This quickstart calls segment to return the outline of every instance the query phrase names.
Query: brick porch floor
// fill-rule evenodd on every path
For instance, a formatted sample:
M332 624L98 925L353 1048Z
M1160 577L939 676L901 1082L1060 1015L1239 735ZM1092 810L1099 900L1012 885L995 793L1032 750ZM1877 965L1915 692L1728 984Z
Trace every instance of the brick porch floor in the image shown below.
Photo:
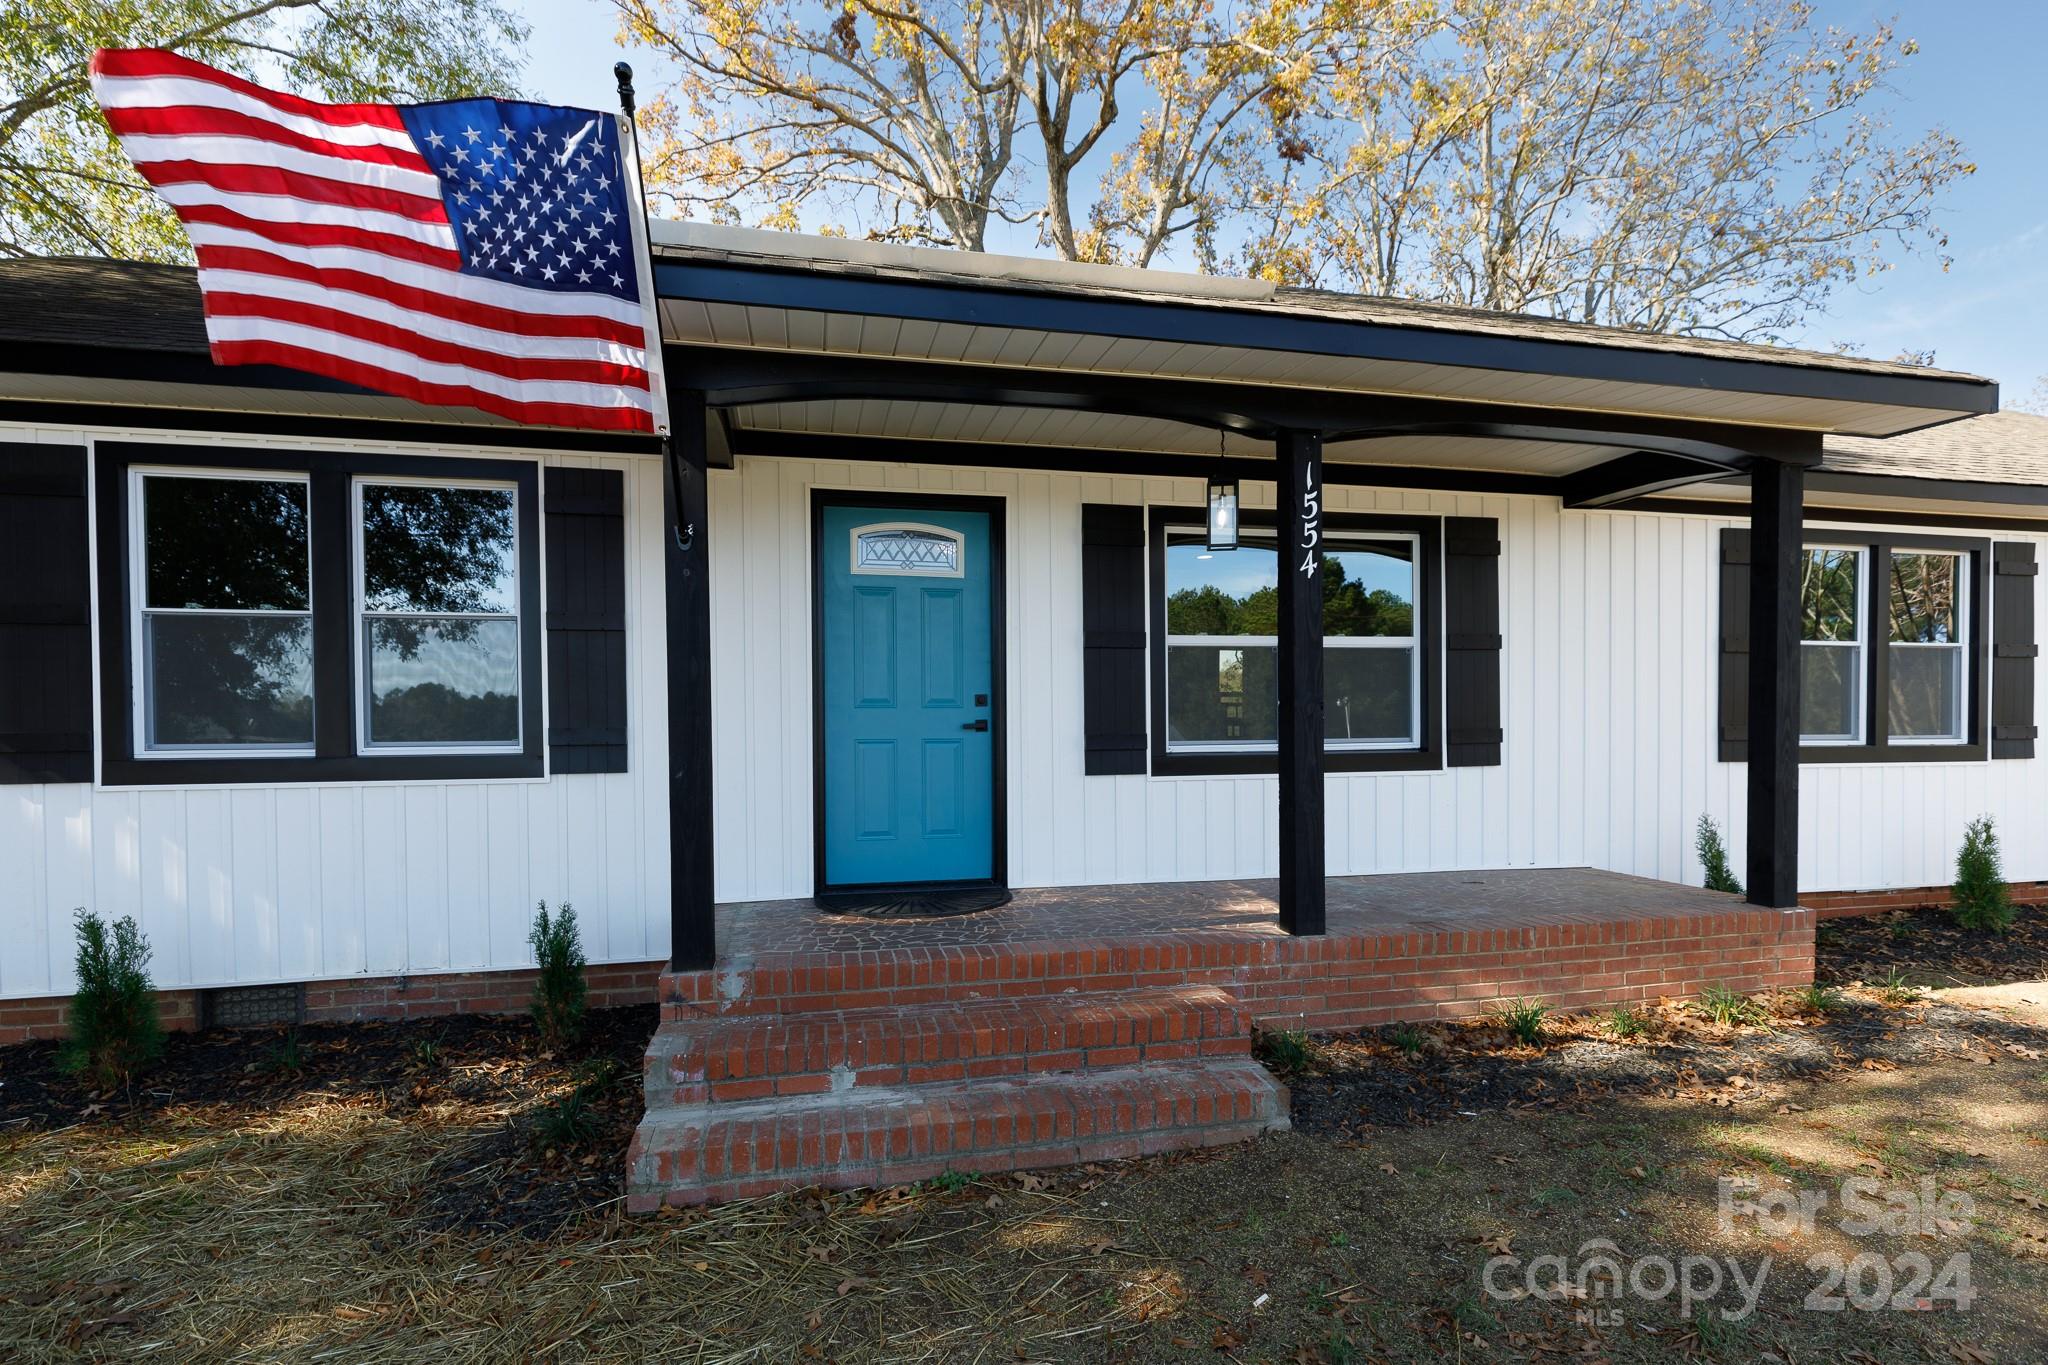
M1276 881L1267 879L1028 889L1016 892L1012 904L995 911L953 918L884 920L823 912L809 899L735 903L717 908L719 958L741 959L767 953L834 953L1122 939L1197 933L1286 939L1277 922ZM1330 878L1326 883L1327 924L1331 936L1525 929L1731 913L1749 909L1739 898L1699 888L1584 868L1400 874Z

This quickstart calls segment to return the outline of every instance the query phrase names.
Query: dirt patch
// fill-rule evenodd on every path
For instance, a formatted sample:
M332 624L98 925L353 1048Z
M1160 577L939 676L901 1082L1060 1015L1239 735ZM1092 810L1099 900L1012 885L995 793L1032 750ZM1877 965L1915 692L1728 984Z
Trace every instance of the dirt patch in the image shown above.
M1611 1013L1552 1017L1538 1047L1519 1043L1492 1021L1365 1030L1318 1040L1311 1069L1289 1078L1295 1128L1342 1139L1370 1130L1470 1118L1486 1112L1588 1111L1621 1096L1657 1096L1723 1107L1752 1103L1777 1083L1916 1064L1985 1064L2028 1057L2048 1048L2048 1037L2020 1020L1909 994L1842 990L1820 997L1826 1008L1813 1008L1792 995L1756 1003L1753 1022L1717 1024L1694 1002L1671 1001L1630 1014L1625 1035Z
M1895 978L1926 988L2048 980L2048 906L2021 905L2011 928L2004 933L1961 928L1945 909L1932 907L1864 916L1845 916L1822 921L1816 929L1816 978L1825 982L1879 984Z

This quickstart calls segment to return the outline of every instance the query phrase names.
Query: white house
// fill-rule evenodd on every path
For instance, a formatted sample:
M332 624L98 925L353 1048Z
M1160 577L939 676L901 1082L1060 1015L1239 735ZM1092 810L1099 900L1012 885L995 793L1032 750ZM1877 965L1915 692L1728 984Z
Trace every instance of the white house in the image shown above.
M868 1179L883 1167L841 1150L703 1169L675 1154L766 1091L703 1071L707 1029L888 1006L976 1011L1002 994L1075 990L1114 1017L1123 989L1226 990L1237 1020L1290 1016L1323 1026L1463 1008L1530 987L1572 1002L1638 997L1715 977L1761 986L1810 972L1812 917L1801 897L1945 884L1965 821L1994 815L2015 880L2048 879L2048 763L2036 756L2040 541L2048 534L2048 421L1998 413L1994 384L1929 368L1213 279L660 222L654 227L675 443L524 428L281 371L211 364L189 271L76 259L0 262L0 1036L48 1031L69 984L73 908L136 916L179 1008L313 1016L518 1005L533 903L573 902L603 992L644 999L668 964L640 1203L798 1178ZM1059 959L978 976L954 957L1136 941L1184 955L1172 981ZM1627 880L1698 884L1692 830L1703 814L1726 830L1752 906ZM886 1168L1021 1161L1021 1140L941 1151L928 1136ZM1558 942L1627 943L1645 920L1672 942L1640 973L1619 949L1546 955ZM1010 905L955 919L863 917L892 898L928 911L1002 900ZM1236 498L1236 548L1212 547L1212 509ZM1300 991L1345 957L1355 990ZM1127 1146L1167 1122L1115 1128Z

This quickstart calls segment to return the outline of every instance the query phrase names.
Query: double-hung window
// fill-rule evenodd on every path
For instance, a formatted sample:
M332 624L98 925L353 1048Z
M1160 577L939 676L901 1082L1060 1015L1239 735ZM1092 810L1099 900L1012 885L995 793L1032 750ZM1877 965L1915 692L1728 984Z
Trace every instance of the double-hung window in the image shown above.
M1818 761L1881 757L1947 758L1979 756L1984 667L1980 602L1988 547L1978 542L1873 538L1865 542L1809 544L1801 562L1801 741Z
M302 474L217 472L202 474L143 468L132 471L130 488L136 510L132 541L133 599L137 605L138 646L131 654L140 751L149 755L224 753L282 755L310 753L314 746L310 545L307 478Z
M1167 524L1155 548L1155 616L1163 643L1154 673L1163 771L1238 771L1273 762L1278 734L1278 546L1270 526L1245 526L1236 550L1212 552L1198 520ZM1419 528L1355 526L1329 529L1322 548L1324 731L1331 767L1420 767L1435 733L1431 688L1437 685L1427 656L1426 595L1434 581L1434 536Z
M98 447L103 658L127 663L103 674L104 779L115 784L526 777L541 776L538 472L533 462L101 443Z
M1864 639L1864 567L1867 554L1863 549L1824 546L1807 548L1802 563L1801 600L1801 726L1803 743L1839 745L1862 743L1866 651Z
M1968 612L1969 581L1963 554L1900 549L1892 550L1887 594L1888 642L1888 684L1886 701L1890 739L1897 744L1957 744L1967 736Z
M520 742L520 650L516 491L515 487L362 480L356 481L355 520L359 553L359 694L362 699L362 742L364 749L477 748L517 749Z

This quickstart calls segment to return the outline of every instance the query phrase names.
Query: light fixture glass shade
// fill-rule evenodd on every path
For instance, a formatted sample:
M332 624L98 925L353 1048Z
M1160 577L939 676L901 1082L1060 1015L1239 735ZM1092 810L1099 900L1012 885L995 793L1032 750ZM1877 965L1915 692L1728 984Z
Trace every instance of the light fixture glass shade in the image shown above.
M1210 552L1236 550L1239 542L1239 485L1237 479L1219 476L1210 478L1208 485L1207 547Z

